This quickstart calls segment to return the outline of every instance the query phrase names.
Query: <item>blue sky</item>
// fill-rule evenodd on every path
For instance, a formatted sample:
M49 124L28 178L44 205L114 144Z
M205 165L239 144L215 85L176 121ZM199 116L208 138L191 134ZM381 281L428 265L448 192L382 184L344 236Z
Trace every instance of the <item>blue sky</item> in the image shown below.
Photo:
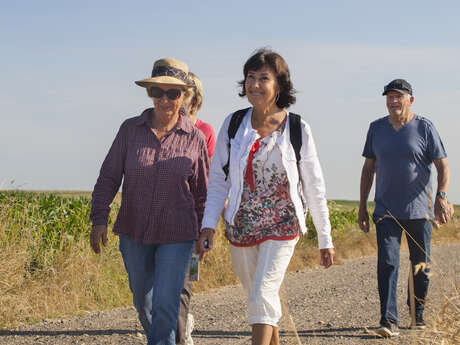
M3 2L0 6L0 39L2 43L0 58L3 81L0 85L0 188L91 190L96 180L100 165L122 121L138 114L151 104L144 90L135 85L133 81L149 76L154 59L165 57L175 57L184 61L202 79L205 91L205 101L199 116L218 131L225 115L248 104L238 96L237 81L241 79L243 62L258 48L268 46L279 52L289 63L298 101L290 110L301 114L311 125L324 171L329 198L358 199L360 173L363 161L361 154L367 129L371 121L387 114L382 93L383 85L395 78L405 78L413 84L415 98L414 111L431 119L442 136L448 154L453 176L449 196L455 202L460 204L460 189L455 177L460 174L458 130L460 126L460 45L459 3L452 1L435 2L421 1L389 2L354 1L233 1L229 2L211 1L190 2L170 1L44 1Z

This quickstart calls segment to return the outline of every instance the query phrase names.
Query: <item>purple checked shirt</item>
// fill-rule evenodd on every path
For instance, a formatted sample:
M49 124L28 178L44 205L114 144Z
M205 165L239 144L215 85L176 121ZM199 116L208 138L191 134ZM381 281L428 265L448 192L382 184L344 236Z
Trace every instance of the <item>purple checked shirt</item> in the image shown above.
M190 121L183 116L179 116L179 120L174 128L159 140L148 124L149 115L153 108L144 111L141 115L124 121L102 165L99 176L92 195L92 208L90 217L93 225L106 225L110 210L110 206L123 180L121 205L113 231L127 235L144 244L182 242L197 239L203 215L207 188L209 164L205 137L201 131L193 126Z

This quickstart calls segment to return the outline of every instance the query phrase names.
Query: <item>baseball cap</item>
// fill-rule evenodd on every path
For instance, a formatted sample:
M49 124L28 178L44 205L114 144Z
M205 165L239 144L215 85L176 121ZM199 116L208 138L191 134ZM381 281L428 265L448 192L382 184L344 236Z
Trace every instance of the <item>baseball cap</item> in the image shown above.
M395 91L404 94L408 94L412 95L412 88L410 84L407 81L403 79L396 79L392 81L389 84L384 87L384 91L381 95L385 95L390 91Z

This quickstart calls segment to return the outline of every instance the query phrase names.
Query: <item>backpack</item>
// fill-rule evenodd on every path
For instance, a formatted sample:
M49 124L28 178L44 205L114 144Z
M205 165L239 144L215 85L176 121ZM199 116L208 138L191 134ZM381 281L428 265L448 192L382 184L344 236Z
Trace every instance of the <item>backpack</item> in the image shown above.
M301 121L301 116L293 113L288 114L289 119L290 131L290 141L293 148L295 152L297 164L300 159L300 151L302 144ZM227 180L229 173L230 154L231 144L230 140L234 138L239 127L245 115L250 108L246 108L237 111L233 114L229 124L228 131L228 136L229 140L228 145L228 150L229 156L226 165L222 168L225 174L225 180Z

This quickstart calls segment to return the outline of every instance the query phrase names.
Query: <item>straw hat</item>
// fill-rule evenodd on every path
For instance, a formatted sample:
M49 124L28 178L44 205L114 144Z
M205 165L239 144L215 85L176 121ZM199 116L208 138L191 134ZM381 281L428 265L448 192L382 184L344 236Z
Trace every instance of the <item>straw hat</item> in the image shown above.
M193 82L189 79L188 74L189 70L187 64L176 59L172 58L164 58L154 62L151 78L135 81L136 84L142 87L148 88L156 84L178 85L185 87L193 87Z

